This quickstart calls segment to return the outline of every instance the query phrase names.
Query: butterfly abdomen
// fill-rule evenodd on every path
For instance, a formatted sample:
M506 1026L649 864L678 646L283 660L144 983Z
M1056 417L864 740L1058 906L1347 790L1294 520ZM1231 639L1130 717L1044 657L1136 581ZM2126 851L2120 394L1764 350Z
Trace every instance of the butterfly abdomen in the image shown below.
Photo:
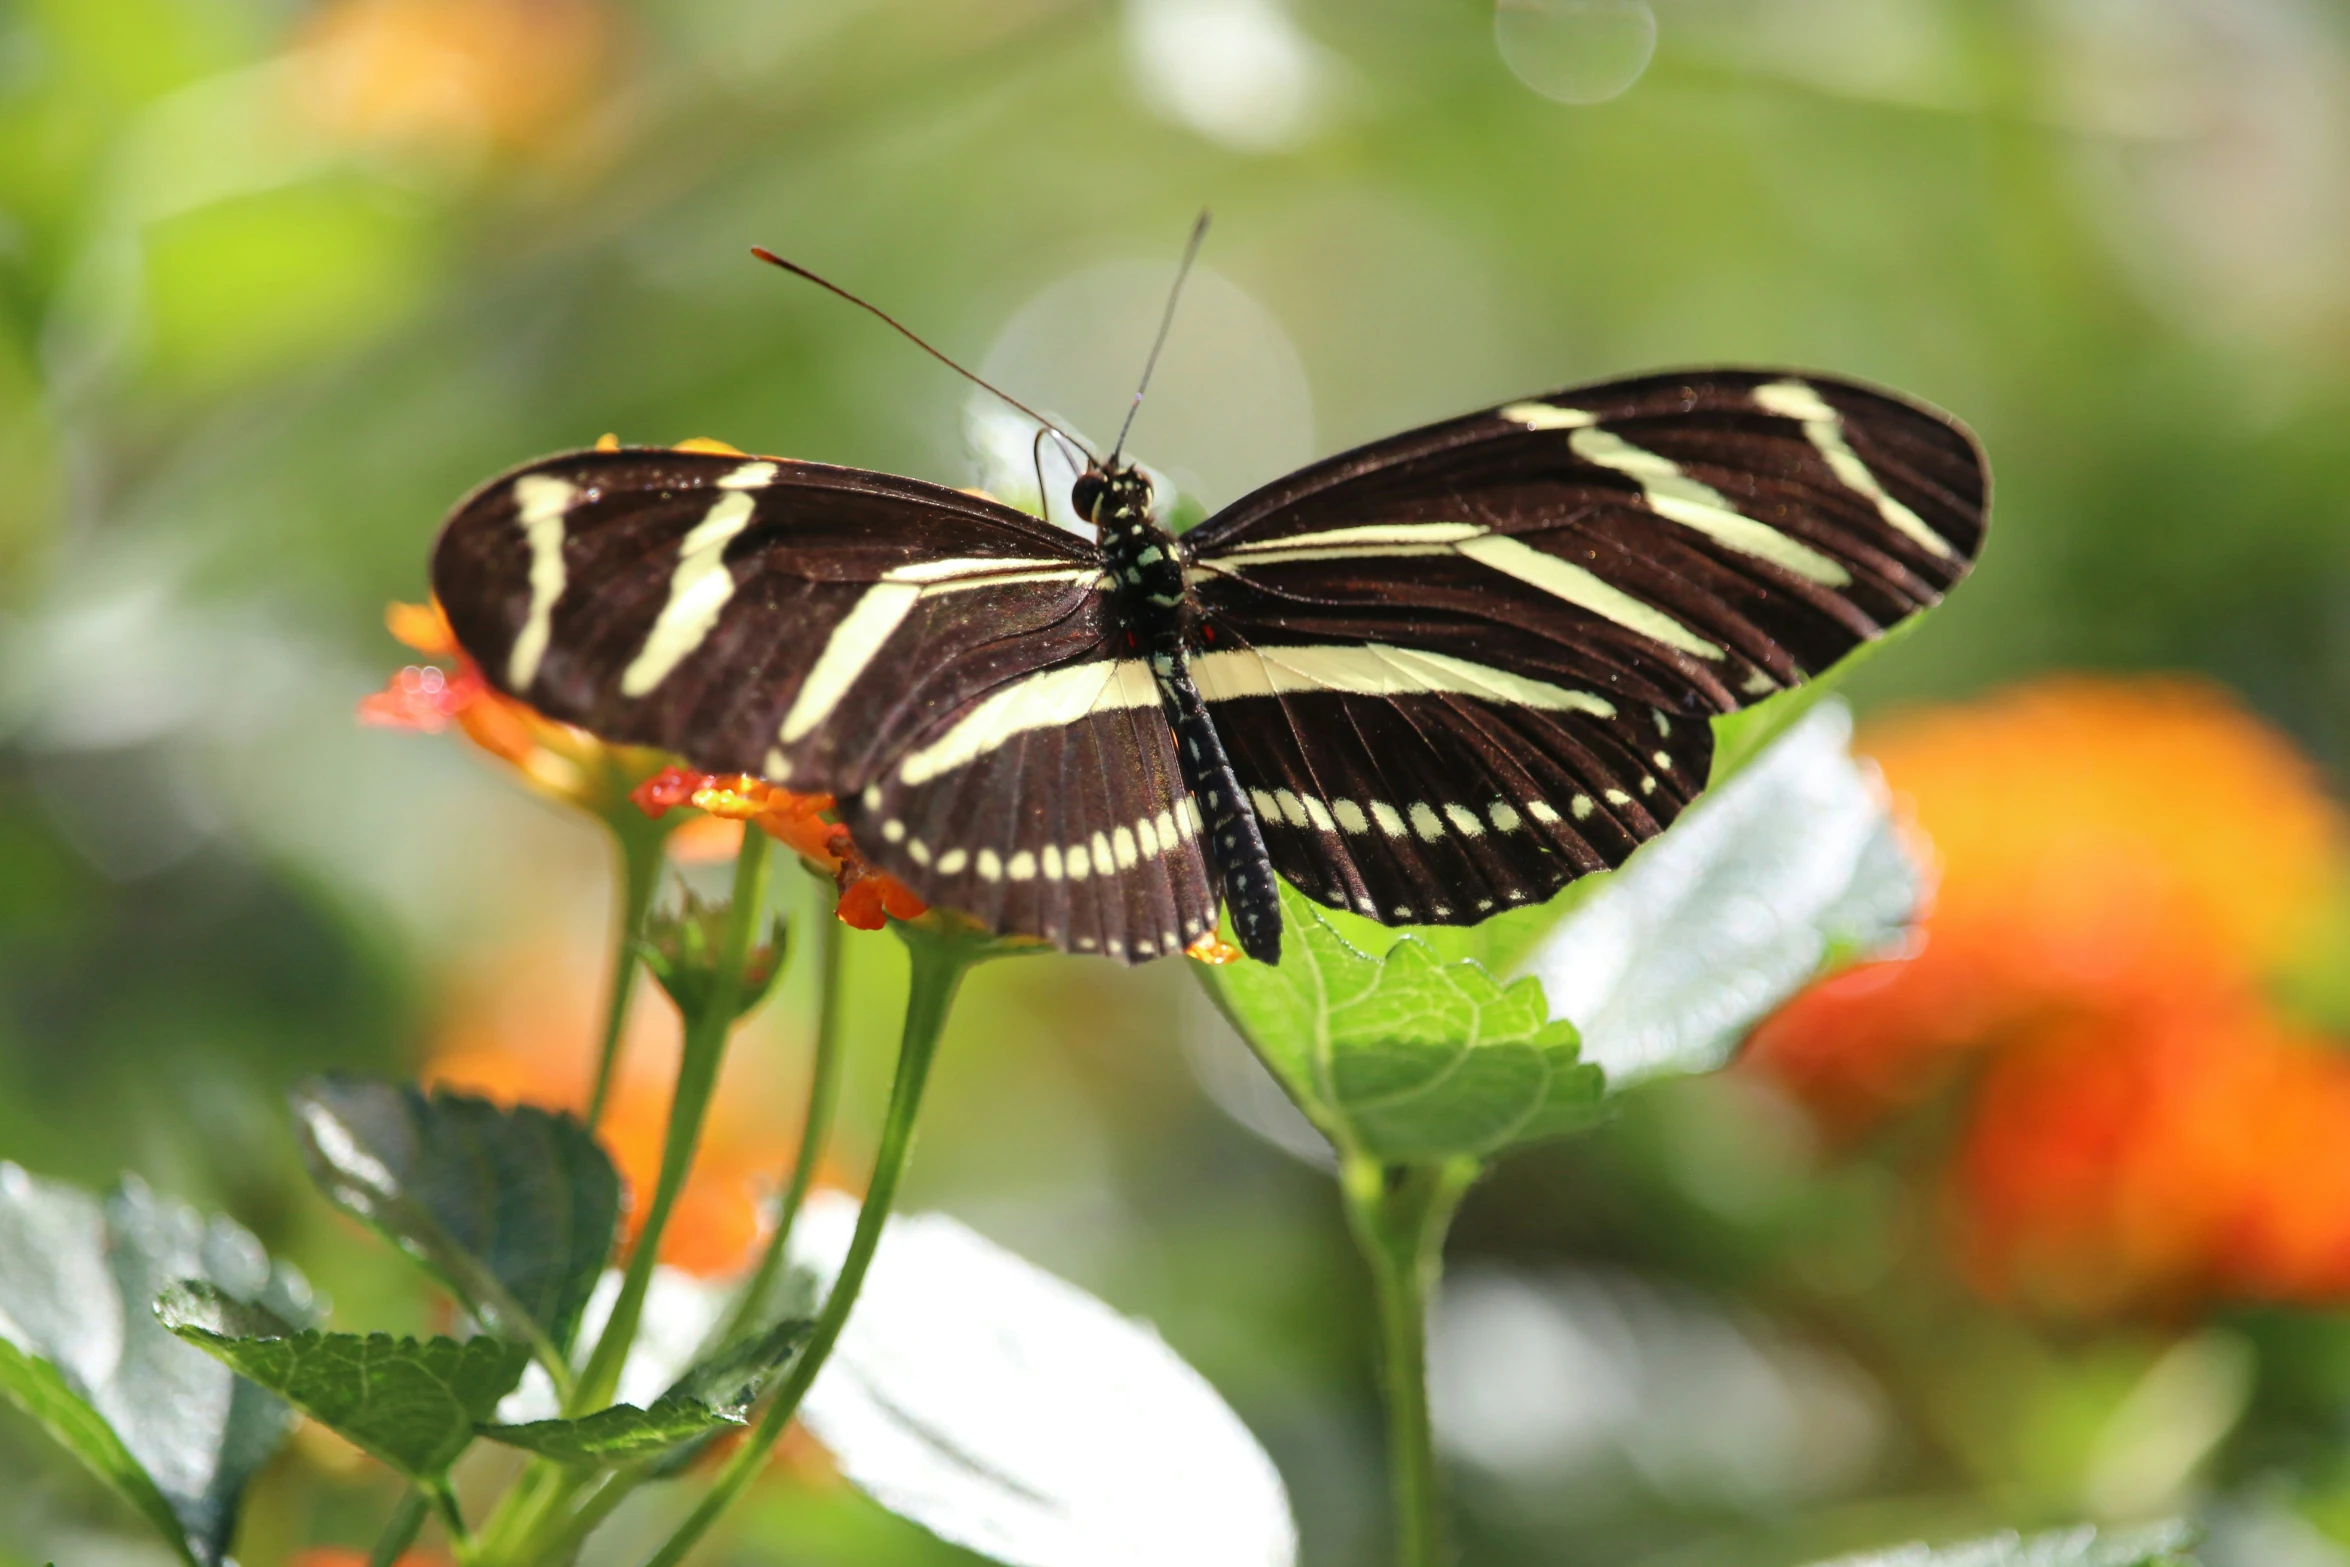
M1207 849L1243 951L1260 961L1278 962L1281 926L1276 878L1261 827L1192 676L1189 653L1190 624L1195 614L1177 545L1150 513L1150 487L1137 473L1109 476L1094 510L1117 610L1131 644L1149 658L1165 717L1174 735L1179 766L1207 827Z

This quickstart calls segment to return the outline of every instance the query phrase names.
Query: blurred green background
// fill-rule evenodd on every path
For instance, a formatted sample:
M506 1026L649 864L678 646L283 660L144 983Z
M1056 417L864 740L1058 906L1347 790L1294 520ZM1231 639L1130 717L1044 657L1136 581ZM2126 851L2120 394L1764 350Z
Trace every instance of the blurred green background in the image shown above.
M348 1327L417 1327L433 1310L402 1266L329 1218L301 1181L279 1095L299 1075L505 1051L562 1092L583 1076L607 867L593 826L540 805L462 744L357 727L352 706L408 657L381 629L385 601L422 598L424 549L448 504L494 470L613 431L635 443L688 437L971 484L966 388L867 319L747 257L761 243L833 275L1088 432L1113 428L1191 215L1217 221L1135 445L1212 507L1320 452L1534 390L1672 362L1788 361L1887 382L1959 412L1994 456L1998 526L1976 580L1858 686L1862 704L1964 695L2049 668L2186 669L2222 680L2332 770L2350 759L2350 9L2323 0L1586 0L1263 0L10 0L0 7L0 1157L96 1185L125 1170L239 1218L312 1272ZM2006 1317L1935 1272L1932 1214L1875 1156L1821 1164L1752 1084L1724 1080L1643 1089L1600 1136L1513 1163L1471 1197L1454 1247L1456 1336L1532 1344L1555 1374L1454 1430L1467 1562L1768 1567L1906 1535L2203 1506L2216 1567L2337 1567L2350 1559L2350 1332L2315 1310L2051 1325ZM1228 1118L1200 1084L1250 1092L1180 964L1130 973L1059 959L987 971L947 1042L910 1191L1157 1325L1259 1432L1289 1481L1312 1567L1381 1561L1385 1529L1367 1308L1327 1179ZM807 1463L777 1474L713 1560L840 1566L961 1560ZM0 1563L158 1561L114 1506L12 1414L0 1416ZM304 1437L263 1481L240 1556L251 1567L370 1537L393 1493L331 1441ZM743 1192L783 1169L808 1026L796 980L741 1045L721 1149ZM853 1181L885 1077L903 960L881 937L857 939L861 1033L839 1163Z

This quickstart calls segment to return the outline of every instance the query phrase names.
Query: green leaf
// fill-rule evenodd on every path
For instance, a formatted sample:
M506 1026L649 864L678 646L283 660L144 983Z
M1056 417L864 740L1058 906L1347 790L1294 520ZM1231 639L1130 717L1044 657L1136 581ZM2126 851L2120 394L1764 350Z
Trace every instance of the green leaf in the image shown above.
M1852 720L1840 702L1813 709L1748 768L1699 800L1669 832L1645 847L1540 941L1523 965L1540 982L1553 1010L1579 1026L1583 1058L1605 1071L1612 1089L1652 1075L1717 1069L1757 1020L1829 966L1886 948L1902 939L1924 895L1924 877L1905 849L1873 776L1847 754Z
M263 1298L280 1317L306 1321L312 1311L307 1285L289 1268L273 1265L248 1231L159 1197L130 1179L104 1200L70 1186L39 1180L13 1164L0 1164L0 1389L121 1495L191 1564L214 1567L225 1558L244 1485L282 1443L292 1419L283 1403L173 1338L155 1319L151 1304L161 1288L179 1277L200 1276L235 1294Z
M165 1326L414 1480L431 1480L444 1474L503 1396L515 1386L529 1360L529 1347L492 1337L419 1339L300 1330L268 1310L236 1300L201 1282L167 1290L156 1307Z
M575 1420L552 1419L517 1425L493 1425L482 1428L483 1437L568 1464L613 1465L646 1458L745 1421L742 1410L719 1409L695 1399L667 1395L645 1409L621 1403Z
M1707 788L1719 787L1760 757L1769 746L1830 697L1835 697L1858 669L1913 634L1930 612L1921 610L1876 638L1860 644L1829 668L1795 689L1778 693L1753 706L1712 719L1714 751Z
M2088 1526L2024 1537L2012 1532L1938 1549L1917 1542L1886 1551L1842 1557L1815 1567L2193 1567L2187 1553L2195 1534L2185 1522L2173 1521L2135 1529L2104 1532Z
M297 1086L290 1099L305 1161L328 1199L375 1228L425 1265L488 1330L505 1337L531 1340L551 1365L559 1364L616 1237L620 1192L616 1171L590 1132L573 1118L529 1106L505 1108L471 1096L326 1075Z
M621 1403L575 1420L551 1419L520 1424L485 1426L480 1433L489 1439L571 1464L613 1465L651 1457L745 1422L748 1408L776 1371L789 1360L813 1324L795 1319L743 1340L689 1369L668 1392L645 1408Z
M1426 1162L1464 1156L1482 1158L1589 1125L1602 1092L1601 1073L1580 1063L1573 1025L1551 1021L1539 983L1527 979L1504 987L1477 961L1445 961L1417 934L1395 941L1380 958L1351 944L1309 899L1283 885L1285 952L1278 967L1242 962L1211 971L1218 1000L1311 1121L1343 1152L1386 1162Z

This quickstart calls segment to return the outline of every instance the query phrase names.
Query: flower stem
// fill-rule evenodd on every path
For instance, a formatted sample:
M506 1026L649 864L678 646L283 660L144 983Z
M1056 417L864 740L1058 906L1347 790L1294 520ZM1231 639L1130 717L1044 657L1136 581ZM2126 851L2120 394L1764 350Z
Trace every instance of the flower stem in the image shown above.
M1381 1378L1387 1416L1397 1555L1400 1567L1441 1567L1450 1557L1426 1391L1425 1346L1427 1307L1441 1273L1443 1239L1460 1199L1480 1170L1475 1162L1385 1165L1358 1155L1347 1160L1341 1179L1351 1229L1373 1277L1381 1330Z
M667 835L666 826L617 815L609 819L619 865L615 891L614 952L607 979L607 994L595 1076L585 1119L591 1129L600 1125L609 1103L627 1018L641 966L636 949L647 912L658 886Z
M807 1104L798 1151L773 1232L737 1306L724 1340L730 1341L752 1329L786 1258L789 1238L826 1149L840 1081L842 1032L846 1009L842 983L845 949L840 922L827 909L812 922L817 951L820 997Z
M628 1351L635 1338L665 1227L690 1169L730 1033L735 1025L745 962L757 930L764 896L768 838L764 832L746 829L735 865L733 895L711 991L699 1014L688 1019L654 1195L609 1319L566 1407L573 1417L603 1408L612 1401Z
M370 1553L369 1567L393 1567L414 1541L431 1510L431 1500L422 1489L411 1487L405 1494Z
M990 956L1022 949L935 915L913 923L892 923L911 954L911 981L897 1068L869 1186L846 1255L813 1331L749 1437L737 1449L698 1505L645 1567L676 1567L760 1468L800 1404L834 1346L865 1279L910 1154L918 1111L941 1032L962 980L975 964Z

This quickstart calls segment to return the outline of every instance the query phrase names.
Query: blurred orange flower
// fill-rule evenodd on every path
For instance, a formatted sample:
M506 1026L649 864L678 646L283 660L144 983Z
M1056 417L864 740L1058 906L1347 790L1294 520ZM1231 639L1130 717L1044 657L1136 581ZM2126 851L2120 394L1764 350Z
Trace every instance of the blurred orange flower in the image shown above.
M2312 768L2288 742L2206 683L2067 677L1884 725L1864 742L1941 861L1940 888L1913 958L1859 966L1809 989L1756 1031L1744 1059L1792 1091L1832 1132L1849 1138L1973 1070L1980 1075L1950 1187L1967 1275L1989 1294L2039 1306L2093 1312L2217 1293L2279 1298L2350 1298L2350 1062L2274 1017L2260 986L2306 944L2342 882L2350 833Z
M308 1547L291 1558L291 1567L368 1567L371 1557L368 1551L359 1547ZM408 1551L399 1556L394 1567L446 1567L447 1558L423 1551Z
M298 105L315 124L344 140L362 143L518 152L543 148L593 109L617 53L618 15L604 0L331 0L310 13L292 57Z
M608 744L581 729L546 718L529 705L495 690L458 646L437 602L426 605L391 604L385 622L393 637L419 653L449 661L450 668L412 664L394 674L383 689L361 700L357 713L362 723L438 734L454 722L478 747L510 765L532 787L549 798L607 817L626 808L628 792L666 763L666 755L656 749Z
M2254 997L2241 994L2072 1017L2043 1027L1989 1061L1951 1173L1962 1264L1972 1282L1995 1298L2071 1315L2228 1297L2334 1305L2350 1297L2350 1058L2286 1025Z
M591 1038L598 983L593 961L551 945L508 950L458 991L431 1048L422 1078L505 1103L523 1102L579 1112L587 1100L582 1041ZM781 1187L795 1149L791 1132L802 1110L765 1062L766 1052L738 1049L728 1054L695 1163L662 1239L660 1261L693 1273L720 1276L746 1265L765 1232L764 1202ZM642 995L630 1014L617 1078L599 1135L638 1202L648 1198L657 1177L679 1042L675 1018L654 998ZM822 1177L826 1185L846 1185L827 1164ZM632 1214L627 1233L633 1238L642 1214Z

